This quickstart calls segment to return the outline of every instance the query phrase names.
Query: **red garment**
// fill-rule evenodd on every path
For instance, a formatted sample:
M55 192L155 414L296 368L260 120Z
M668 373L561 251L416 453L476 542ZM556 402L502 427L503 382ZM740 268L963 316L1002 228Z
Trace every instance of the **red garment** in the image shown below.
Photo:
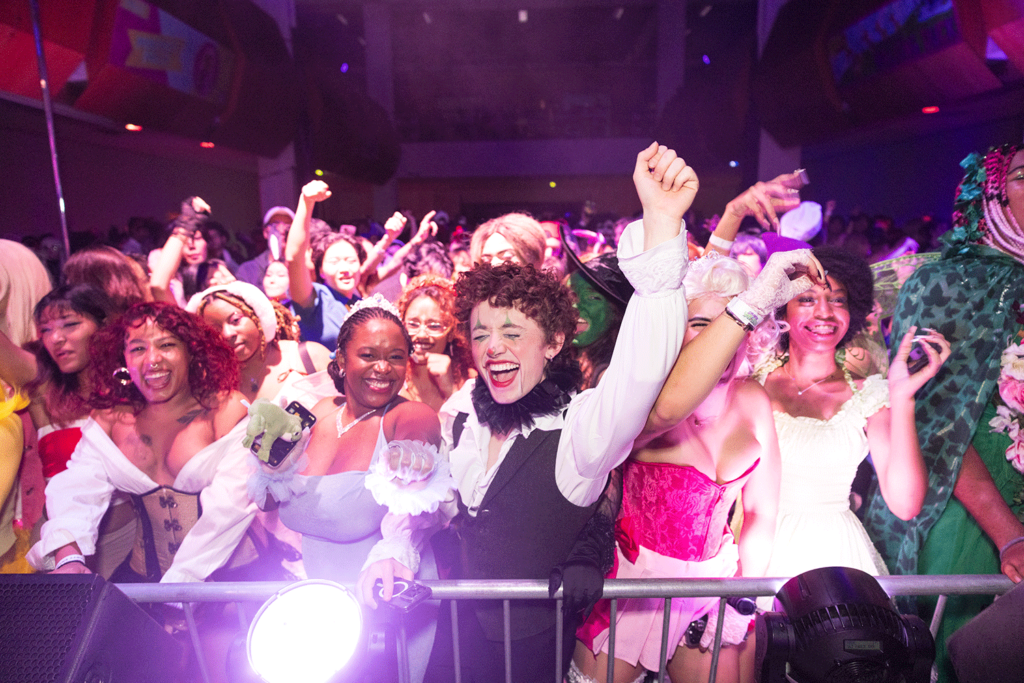
M72 426L65 428L51 430L53 431L39 430L45 432L38 440L38 448L43 467L43 475L47 480L67 468L67 464L82 435L81 426Z

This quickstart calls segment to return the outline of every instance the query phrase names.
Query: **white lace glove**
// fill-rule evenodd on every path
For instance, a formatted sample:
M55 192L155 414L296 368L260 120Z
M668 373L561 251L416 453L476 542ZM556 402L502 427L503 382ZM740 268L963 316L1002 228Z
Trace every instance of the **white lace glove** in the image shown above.
M428 479L435 470L437 449L423 442L410 440L389 442L387 457L380 460L380 466L378 472L388 480L399 479L403 484L407 484Z
M814 283L807 273L814 273L818 281L825 282L824 270L808 249L773 253L761 272L747 290L735 297L727 307L730 313L750 329L757 326L763 318L795 297L811 288ZM801 274L793 280L790 275Z
M727 603L724 622L722 640L723 645L736 645L743 642L746 637L750 623L754 620L754 615L742 615ZM713 644L717 627L719 612L718 608L720 603L717 599L708 615L708 621L700 642L701 649L706 650Z

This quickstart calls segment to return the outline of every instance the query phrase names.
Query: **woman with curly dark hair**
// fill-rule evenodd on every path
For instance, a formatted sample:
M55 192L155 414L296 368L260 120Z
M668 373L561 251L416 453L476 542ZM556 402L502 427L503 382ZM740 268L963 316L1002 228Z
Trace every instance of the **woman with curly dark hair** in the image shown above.
M204 320L169 303L140 303L94 335L91 347L92 416L82 428L82 438L65 471L53 477L46 489L48 520L41 529L41 539L30 551L29 560L36 568L61 573L89 573L84 557L94 553L98 525L115 491L130 494L144 530L129 556L112 577L115 581L151 581L178 582L203 581L234 558L239 565L253 558L251 544L240 544L257 510L246 492L247 468L242 440L246 410L236 389L239 368L233 352Z
M454 316L455 290L450 280L434 275L427 274L416 277L407 284L397 304L400 315L412 340L412 352L410 356L405 384L401 392L402 396L425 403L438 410L454 391L458 390L471 374L472 360L464 332Z
M839 247L819 247L812 251L828 272L828 287L817 286L789 301L776 315L789 326L782 343L785 355L771 362L764 382L774 413L782 463L781 487L775 539L766 576L792 576L824 566L849 566L877 575L888 573L885 564L849 505L850 487L859 465L870 452L882 495L892 513L905 520L913 518L921 508L928 485L914 420L914 394L936 373L950 353L950 345L938 331L910 329L896 349L887 379L878 374L866 378L853 375L842 360L844 347L864 325L873 303L873 276L866 262ZM912 375L907 362L913 344L920 343L927 355L927 364Z

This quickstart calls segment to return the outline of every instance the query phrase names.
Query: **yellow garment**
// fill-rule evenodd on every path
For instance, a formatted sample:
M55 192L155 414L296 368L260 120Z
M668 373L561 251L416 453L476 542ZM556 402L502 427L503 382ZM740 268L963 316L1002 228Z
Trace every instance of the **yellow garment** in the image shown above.
M18 396L0 405L0 413L7 412L5 417L0 418L0 561L7 562L6 554L15 544L15 534L13 524L18 496L16 484L24 446L23 424L19 415L8 409L8 404L14 403Z

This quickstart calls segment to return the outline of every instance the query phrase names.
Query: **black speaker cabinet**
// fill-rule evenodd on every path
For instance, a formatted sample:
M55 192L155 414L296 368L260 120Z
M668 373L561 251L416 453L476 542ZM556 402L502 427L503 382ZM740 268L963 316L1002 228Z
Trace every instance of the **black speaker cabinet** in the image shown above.
M119 590L99 576L91 575L0 575L0 683L170 683L181 678L182 647L154 620Z

